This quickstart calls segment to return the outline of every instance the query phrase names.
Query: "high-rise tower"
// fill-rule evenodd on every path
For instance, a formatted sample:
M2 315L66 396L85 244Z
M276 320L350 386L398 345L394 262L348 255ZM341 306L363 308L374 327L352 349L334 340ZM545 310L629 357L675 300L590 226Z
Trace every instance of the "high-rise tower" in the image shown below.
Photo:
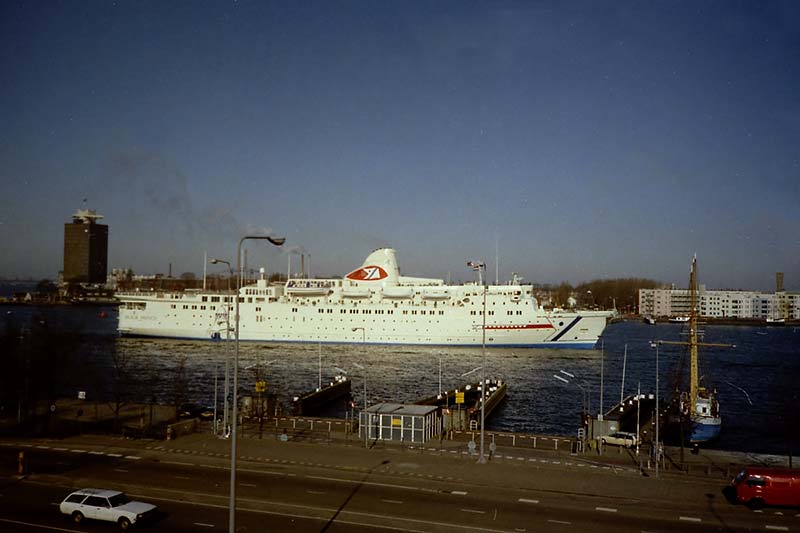
M63 278L66 283L96 283L101 284L106 282L107 270L108 235L108 226L96 223L104 216L97 214L95 210L85 209L79 209L72 217L72 222L64 225L64 257Z

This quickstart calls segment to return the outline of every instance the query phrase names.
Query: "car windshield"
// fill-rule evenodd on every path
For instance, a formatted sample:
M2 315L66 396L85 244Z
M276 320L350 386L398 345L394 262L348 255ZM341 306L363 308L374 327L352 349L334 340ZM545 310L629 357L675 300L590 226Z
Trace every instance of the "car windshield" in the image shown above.
M125 494L121 493L109 498L109 501L112 507L116 507L127 504L131 501Z

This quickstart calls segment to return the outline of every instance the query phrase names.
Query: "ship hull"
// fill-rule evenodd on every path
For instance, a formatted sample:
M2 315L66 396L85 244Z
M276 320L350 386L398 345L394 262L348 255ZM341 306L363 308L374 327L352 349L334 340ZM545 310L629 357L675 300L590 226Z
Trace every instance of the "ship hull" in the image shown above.
M701 443L713 441L717 439L721 432L721 417L703 417L701 418L692 418L691 423L691 434L689 438L689 443Z

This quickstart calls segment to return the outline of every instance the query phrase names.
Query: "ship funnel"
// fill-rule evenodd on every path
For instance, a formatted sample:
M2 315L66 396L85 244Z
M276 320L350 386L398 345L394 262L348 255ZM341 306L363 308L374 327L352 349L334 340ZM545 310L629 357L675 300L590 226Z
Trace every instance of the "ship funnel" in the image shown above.
M347 274L345 278L355 285L380 283L382 286L391 285L397 285L399 278L399 268L397 263L395 250L390 248L383 248L374 251L366 258L361 267Z

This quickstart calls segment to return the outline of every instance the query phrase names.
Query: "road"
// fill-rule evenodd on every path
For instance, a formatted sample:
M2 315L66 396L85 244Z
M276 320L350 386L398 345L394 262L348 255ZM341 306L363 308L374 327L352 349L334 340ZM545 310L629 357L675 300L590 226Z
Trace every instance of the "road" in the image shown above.
M505 532L542 531L555 532L591 528L591 532L778 531L800 531L800 511L784 509L756 513L744 507L731 505L721 494L722 482L675 479L650 480L629 472L597 470L576 472L563 465L509 467L497 475L498 465L487 465L486 480L464 477L465 470L447 462L440 465L443 472L452 471L453 476L398 475L396 470L413 463L411 457L377 453L372 468L356 469L336 465L335 457L325 457L325 464L240 459L238 473L237 531L394 531L429 532L478 531ZM212 456L137 455L104 452L72 447L31 447L26 450L31 474L21 481L14 477L18 448L0 443L0 531L115 531L114 524L87 523L76 526L58 512L58 503L75 487L96 487L121 489L133 497L159 505L159 519L142 527L141 531L218 531L228 529L228 460ZM515 481L515 476L524 476L526 483ZM320 448L326 455L336 450Z

